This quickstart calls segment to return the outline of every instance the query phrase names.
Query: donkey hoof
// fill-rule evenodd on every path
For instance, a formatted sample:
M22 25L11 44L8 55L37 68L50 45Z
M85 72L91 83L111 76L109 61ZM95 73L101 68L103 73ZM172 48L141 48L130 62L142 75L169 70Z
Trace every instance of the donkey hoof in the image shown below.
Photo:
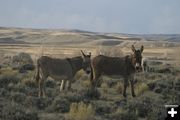
M136 95L134 94L132 94L132 97L136 97Z
M127 95L123 93L123 95L126 99Z

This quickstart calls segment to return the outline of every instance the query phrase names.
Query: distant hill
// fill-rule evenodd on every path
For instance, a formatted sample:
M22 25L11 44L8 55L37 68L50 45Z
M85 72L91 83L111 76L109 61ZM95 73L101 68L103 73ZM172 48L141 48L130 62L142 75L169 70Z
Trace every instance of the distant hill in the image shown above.
M4 38L0 38L0 43L9 44L25 44L27 42L21 41L17 41L10 37L6 37Z
M163 41L176 42L180 42L180 34L128 34L114 33L108 33L105 35L110 35L118 37L123 37L125 39L129 39L127 40L131 39L134 40L132 39L137 39L151 41Z
M76 44L80 45L80 44L84 45L86 43L93 45L107 45L105 46L111 45L109 46L117 45L121 45L124 40L124 42L131 41L135 41L133 42L140 41L155 41L174 42L180 42L180 34L144 34L146 35L138 34L132 34L112 33L106 33L92 32L80 30L57 29L30 29L16 28L12 28L0 27L0 43L7 43L5 44L11 43L9 44L16 43L22 44L25 43L35 43L54 44L58 44L62 45L67 44Z

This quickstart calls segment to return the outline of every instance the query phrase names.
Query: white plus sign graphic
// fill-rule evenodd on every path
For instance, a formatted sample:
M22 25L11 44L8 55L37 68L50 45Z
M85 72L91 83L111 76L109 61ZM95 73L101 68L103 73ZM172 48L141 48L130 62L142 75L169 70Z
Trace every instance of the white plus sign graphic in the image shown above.
M167 111L169 112L167 113L171 115L171 117L174 117L175 114L177 114L177 111L174 111L174 108L171 108L171 111Z

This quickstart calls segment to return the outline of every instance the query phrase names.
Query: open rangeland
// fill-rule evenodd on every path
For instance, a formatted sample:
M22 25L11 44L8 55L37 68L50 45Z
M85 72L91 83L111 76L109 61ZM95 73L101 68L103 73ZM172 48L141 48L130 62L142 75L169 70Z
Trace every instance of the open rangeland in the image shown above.
M163 120L166 115L166 110L164 105L169 104L180 104L180 42L179 35L166 35L165 37L162 35L131 35L107 33L98 33L73 30L35 30L27 29L5 28L0 28L0 92L0 117L5 120L23 119L24 120L122 120ZM143 45L144 49L142 56L147 59L148 68L148 72L140 72L135 75L135 82L134 89L137 96L133 98L130 94L130 83L127 89L127 98L123 97L123 77L113 78L104 75L100 79L103 81L100 87L93 91L90 89L91 85L89 77L83 70L79 71L75 76L75 80L72 84L72 90L68 91L66 90L61 92L59 91L60 81L56 81L49 77L45 82L46 92L46 98L38 98L38 85L35 80L37 69L25 70L21 69L24 64L32 64L36 66L37 59L43 55L44 55L54 58L68 58L81 55L79 50L83 50L87 54L91 51L92 58L100 54L111 56L124 56L132 53L131 48L132 44L137 48Z

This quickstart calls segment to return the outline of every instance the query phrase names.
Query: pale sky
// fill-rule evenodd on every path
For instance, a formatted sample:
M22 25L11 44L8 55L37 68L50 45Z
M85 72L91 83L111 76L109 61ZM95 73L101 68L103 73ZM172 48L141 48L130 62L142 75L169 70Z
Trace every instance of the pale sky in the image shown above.
M71 29L77 29L98 32L112 32L138 34L174 34L180 34L180 0L0 0L0 26L6 27L41 28L62 29L60 28Z

